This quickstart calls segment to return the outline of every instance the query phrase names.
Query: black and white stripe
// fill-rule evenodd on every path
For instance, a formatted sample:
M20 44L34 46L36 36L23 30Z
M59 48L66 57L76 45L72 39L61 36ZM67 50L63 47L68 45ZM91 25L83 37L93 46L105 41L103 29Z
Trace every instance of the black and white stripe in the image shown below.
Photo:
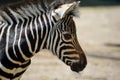
M39 3L36 4L32 3L28 4L25 6L20 6L16 8L15 9L9 6L1 11L0 14L0 79L3 80L12 79L16 79L14 80L20 79L21 75L25 72L29 65L30 65L31 57L37 53L42 49L46 49L50 50L61 59L61 60L67 64L67 65L72 66L73 62L78 62L80 58L80 54L76 53L80 51L82 51L79 45L77 40L76 35L75 25L71 14L67 14L64 18L61 19L56 13L54 13L54 9L52 8L49 10L47 10L46 3L42 5L44 5L44 7L40 5L43 4L39 2ZM56 14L55 16L52 15L53 13ZM46 8L46 9L44 8L45 6ZM43 0L39 0L41 1Z

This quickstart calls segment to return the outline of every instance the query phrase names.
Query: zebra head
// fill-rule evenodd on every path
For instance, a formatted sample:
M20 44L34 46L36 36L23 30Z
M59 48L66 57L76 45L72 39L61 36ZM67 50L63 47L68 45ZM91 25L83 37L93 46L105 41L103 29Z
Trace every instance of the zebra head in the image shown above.
M56 23L54 25L53 30L52 28L50 35L49 33L49 37L48 41L50 50L56 55L59 56L57 57L63 61L63 62L71 67L71 71L72 70L76 72L82 71L86 66L87 62L86 57L82 49L79 44L78 39L77 41L76 28L75 23L73 19L73 15L71 14L73 10L74 10L77 5L78 7L79 2L72 2L74 3L65 4L59 7L55 10L53 11L52 16L56 17L55 18Z

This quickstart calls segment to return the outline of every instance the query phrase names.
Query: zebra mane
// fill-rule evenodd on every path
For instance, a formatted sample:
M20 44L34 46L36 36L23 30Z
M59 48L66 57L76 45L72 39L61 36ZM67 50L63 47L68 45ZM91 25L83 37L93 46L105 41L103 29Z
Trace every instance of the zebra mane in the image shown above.
M40 8L38 9L43 12L48 12L52 10L57 8L63 4L65 4L77 1L79 0L22 0L17 2L11 3L1 7L0 9L0 13L2 11L6 11L7 13L8 9L8 8L13 9L11 10L17 11L17 9L21 9L23 6L24 8L30 6L31 5L35 5ZM70 15L71 15L75 16L78 11L77 12L77 8L76 8L72 11L71 11Z

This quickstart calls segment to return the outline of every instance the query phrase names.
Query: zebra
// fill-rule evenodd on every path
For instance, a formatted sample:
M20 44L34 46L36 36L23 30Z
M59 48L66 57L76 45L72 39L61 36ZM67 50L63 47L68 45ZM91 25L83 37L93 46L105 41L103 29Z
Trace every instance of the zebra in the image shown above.
M23 1L17 2L13 4L6 5L5 7L1 7L0 12L0 80L17 80L21 79L22 74L26 71L31 62L31 58L37 53L41 51L42 49L46 49L50 51L55 55L62 61L71 68L72 71L79 72L83 70L86 67L87 61L84 51L81 48L77 39L76 30L76 26L74 21L73 18L76 14L77 10L77 6L78 7L80 2L78 1L66 0L68 1L62 0L25 0Z

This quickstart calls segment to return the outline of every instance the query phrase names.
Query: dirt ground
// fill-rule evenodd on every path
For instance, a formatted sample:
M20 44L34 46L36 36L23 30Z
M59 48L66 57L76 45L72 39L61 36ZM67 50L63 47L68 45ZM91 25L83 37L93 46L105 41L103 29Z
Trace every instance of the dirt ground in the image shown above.
M32 62L32 63L29 68L25 73L22 78L22 80L120 80L120 6L116 6L112 7L100 7L88 8L90 7L82 8L80 10L80 18L75 18L75 19L77 26L77 33L79 41L82 47L86 54L88 62L87 66L84 71L78 74L71 71L69 67L70 66L67 66L62 62L55 56L53 56L51 52L45 51L40 52L40 53L33 57Z

